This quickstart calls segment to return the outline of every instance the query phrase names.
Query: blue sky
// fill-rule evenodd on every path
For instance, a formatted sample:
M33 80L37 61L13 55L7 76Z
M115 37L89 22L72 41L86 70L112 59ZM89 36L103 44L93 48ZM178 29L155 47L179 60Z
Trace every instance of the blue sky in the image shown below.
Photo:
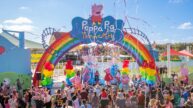
M28 31L38 35L31 35L27 33L25 38L37 41L37 42L41 42L41 38L40 36L43 29L47 27L53 27L62 31L71 31L71 21L73 17L80 16L86 18L88 18L91 13L91 5L95 3L98 4L103 4L104 7L103 12L103 16L111 15L116 18L120 18L124 20L126 15L131 26L139 29L145 33L149 37L150 41L154 41L158 43L179 42L193 42L193 0L0 0L0 28ZM128 27L127 23L125 26Z

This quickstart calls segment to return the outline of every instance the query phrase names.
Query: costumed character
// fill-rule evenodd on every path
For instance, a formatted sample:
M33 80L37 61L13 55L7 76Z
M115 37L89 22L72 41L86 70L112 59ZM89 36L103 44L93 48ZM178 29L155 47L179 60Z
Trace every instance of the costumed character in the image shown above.
M91 85L95 84L95 78L93 77L95 77L94 73L93 64L90 62L89 61L86 65L85 69L83 71L83 82Z
M117 84L119 85L121 82L121 74L119 69L116 75Z
M97 70L95 73L95 79L96 85L99 81L99 72Z
M91 19L94 24L97 23L99 23L99 25L102 21L102 15L101 10L102 12L103 6L102 5L98 5L94 4L92 7L92 14Z
M128 90L129 86L128 82L129 84L129 79L128 75L122 75L121 81L123 90L126 91Z
M84 68L82 78L83 76L83 81L84 83L88 83L89 79L90 79L89 70L88 68Z
M79 75L77 74L76 76L70 79L70 80L73 84L73 85L76 89L81 90L81 79Z
M110 83L110 82L113 78L111 74L110 73L110 69L109 68L105 70L106 75L105 76L104 78L108 86Z
M111 70L110 70L111 75L114 78L110 81L112 85L117 85L118 82L118 79L120 80L120 78L116 77L117 74L119 70L118 70L118 65L114 64L111 66ZM118 78L118 79L117 78Z

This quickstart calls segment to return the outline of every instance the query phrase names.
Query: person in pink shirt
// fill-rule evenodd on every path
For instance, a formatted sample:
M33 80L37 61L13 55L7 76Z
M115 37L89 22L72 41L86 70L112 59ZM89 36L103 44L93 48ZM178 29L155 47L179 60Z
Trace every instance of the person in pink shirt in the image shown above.
M5 108L10 108L10 106L8 100L10 98L6 97L5 96L4 104Z
M80 108L79 100L77 96L77 95L73 97L73 108Z
M189 73L187 68L185 68L184 64L183 64L180 69L181 75L183 79L181 80L186 84L188 84L189 78L188 77Z
M172 102L170 101L170 97L166 97L165 104L164 105L160 105L161 107L168 108L174 108Z

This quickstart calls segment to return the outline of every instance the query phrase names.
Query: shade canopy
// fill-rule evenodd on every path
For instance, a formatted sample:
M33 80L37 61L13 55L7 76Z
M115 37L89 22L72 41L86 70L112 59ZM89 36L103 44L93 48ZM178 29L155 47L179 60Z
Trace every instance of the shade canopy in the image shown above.
M179 52L174 50L175 49L170 49L170 55L173 56L180 56L182 54L180 53ZM162 52L162 56L167 56L167 51L163 53Z
M178 52L182 54L180 55L191 57L193 57L193 54L192 54L186 50L182 50Z
M193 54L192 54L185 50L179 51L173 50L175 49L170 49L170 55L173 56L184 56L193 57ZM167 56L167 51L163 53L162 52L162 56Z

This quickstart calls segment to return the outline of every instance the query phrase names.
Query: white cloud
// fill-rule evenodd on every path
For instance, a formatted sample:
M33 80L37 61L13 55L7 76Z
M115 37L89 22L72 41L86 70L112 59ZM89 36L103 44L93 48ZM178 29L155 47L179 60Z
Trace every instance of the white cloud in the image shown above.
M163 44L170 43L177 43L182 41L180 41L166 38L163 39L158 39L154 41L157 43Z
M4 28L2 27L4 26L0 24L0 29Z
M9 24L7 23L12 24L31 24L32 22L29 18L23 17L17 17L19 18L6 20L2 23L6 23Z
M169 0L169 3L181 3L185 0Z
M33 30L35 27L31 25L8 25L10 26L5 26L4 29L18 31L28 31L29 32L33 31Z
M0 34L2 31L3 25L0 24Z
M25 10L29 9L29 7L23 6L19 7L20 10Z
M185 22L181 24L176 28L186 30L188 29L192 29L193 27L192 23L190 22Z

